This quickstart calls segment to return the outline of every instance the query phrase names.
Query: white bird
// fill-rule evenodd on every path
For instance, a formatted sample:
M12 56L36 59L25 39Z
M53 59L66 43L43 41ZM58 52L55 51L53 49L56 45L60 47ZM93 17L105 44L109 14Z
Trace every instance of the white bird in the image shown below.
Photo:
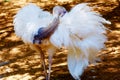
M22 10L19 10L14 19L14 28L16 35L20 37L23 41L31 46L31 48L35 50L40 53L41 58L45 73L46 79L46 80L50 80L50 73L52 61L52 57L56 50L63 47L68 50L68 55L67 59L69 72L70 72L74 79L79 80L80 80L80 76L81 76L84 70L89 64L90 63L95 62L96 56L99 51L105 47L105 41L107 41L106 33L106 29L104 25L105 24L110 24L110 22L106 20L99 14L93 11L92 8L87 5L87 3L84 3L74 6L68 13L65 8L60 6L55 6L53 9L53 14L43 10L34 4L29 4L21 9ZM44 57L45 54L42 52L44 51L48 52L49 58L49 73L47 74Z

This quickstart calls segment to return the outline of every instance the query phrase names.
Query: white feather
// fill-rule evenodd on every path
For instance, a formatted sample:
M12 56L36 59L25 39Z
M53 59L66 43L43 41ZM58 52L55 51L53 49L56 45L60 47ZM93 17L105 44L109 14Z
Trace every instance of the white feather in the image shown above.
M14 24L14 29L16 34L20 37L21 37L24 42L29 43L33 43L33 38L35 34L37 34L38 31L40 27L47 27L49 24L51 20L52 22L53 17L52 16L49 12L45 11L44 11L40 8L37 6L33 4L28 4L28 5L24 7L20 10L18 12L16 16L15 15Z
M104 43L107 39L105 35L104 34L106 33L106 29L103 24L106 23L106 24L110 24L110 22L105 20L105 19L100 16L102 15L98 15L100 14L94 12L91 7L87 6L87 4L85 3L81 4L79 4L72 8L72 10L64 15L62 19L61 17L61 21L58 28L55 32L51 37L50 39L52 43L53 44L57 47L62 47L62 46L66 47L69 51L68 52L68 67L70 72L75 79L79 79L79 77L82 73L83 71L87 66L89 62L94 62L96 55L101 49L105 47Z
M55 32L54 32L50 38L50 41L47 42L51 42L50 45L51 46L55 47L60 48L64 46L67 50L68 48L68 67L71 74L74 78L80 80L79 76L80 76L89 63L90 62L94 62L97 54L101 49L105 47L104 43L107 39L107 38L104 34L106 33L106 29L104 25L103 25L104 23L109 24L110 24L110 22L105 20L100 14L94 12L91 7L87 6L86 2L82 4L79 4L72 8L70 12L66 13L63 17L60 18L60 22L58 27ZM42 27L47 27L54 17L48 12L44 11L38 7L32 4L29 4L21 9L17 14L15 17L14 22L14 26L15 32L18 36L22 38L24 42L31 43L33 43L33 38L35 34L37 34L39 28Z

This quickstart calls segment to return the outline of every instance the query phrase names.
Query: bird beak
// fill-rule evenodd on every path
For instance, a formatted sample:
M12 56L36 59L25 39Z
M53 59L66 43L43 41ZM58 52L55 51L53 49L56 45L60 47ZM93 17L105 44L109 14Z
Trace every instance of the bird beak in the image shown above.
M66 13L66 11L65 11L59 16L63 17Z

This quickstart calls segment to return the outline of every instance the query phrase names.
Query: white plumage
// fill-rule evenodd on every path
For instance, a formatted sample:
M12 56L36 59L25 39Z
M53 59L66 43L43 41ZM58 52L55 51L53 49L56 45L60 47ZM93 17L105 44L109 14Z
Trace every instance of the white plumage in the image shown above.
M68 67L71 74L74 78L75 79L80 80L79 76L81 75L84 70L89 64L90 61L90 63L95 62L95 59L97 54L101 49L105 47L104 43L107 39L107 38L104 34L106 33L106 29L103 24L110 24L110 22L101 17L101 15L91 10L93 9L85 4L87 3L82 3L77 5L70 10L71 11L66 13L62 16L58 15L59 23L56 28L55 31L48 37L43 39L42 42L43 43L35 43L33 42L34 38L34 36L38 34L38 32L41 27L44 28L48 27L50 24L54 24L54 19L56 18L56 14L60 14L55 10L53 11L53 15L46 11L44 11L35 5L34 4L30 4L24 7L19 11L15 17L14 22L14 28L16 35L22 38L22 39L25 43L29 43L32 46L39 52L41 51L37 48L41 47L43 49L49 52L49 56L51 59L54 52L55 54L55 51L57 48L66 47L64 48L68 50ZM35 47L38 46L40 46L39 47Z
M51 21L53 17L52 16L49 12L46 12L41 9L35 5L34 4L30 4L26 6L25 7L18 11L17 15L15 16L14 23L14 29L16 34L20 37L21 37L24 42L31 43L33 42L33 38L35 34L37 34L38 29L41 27L47 27L50 22Z

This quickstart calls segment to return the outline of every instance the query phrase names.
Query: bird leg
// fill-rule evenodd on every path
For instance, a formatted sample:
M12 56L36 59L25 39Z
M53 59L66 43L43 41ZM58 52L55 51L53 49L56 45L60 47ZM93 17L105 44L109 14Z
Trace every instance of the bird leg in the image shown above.
M50 46L48 50L48 57L49 55L48 60L49 65L48 76L48 80L50 80L51 71L52 65L52 60L53 56L56 51L56 47L52 46Z
M45 60L45 56L42 49L40 47L40 54L42 63L44 70L46 80L50 80L48 78L46 67Z
M48 80L47 70L46 70L45 57L44 53L42 49L39 45L31 44L30 46L31 48L39 53L40 53L41 61L42 64L44 69L45 76L46 80Z
M48 62L49 60L49 65L48 76L48 80L50 80L51 71L52 59L52 55L49 55L49 58Z

